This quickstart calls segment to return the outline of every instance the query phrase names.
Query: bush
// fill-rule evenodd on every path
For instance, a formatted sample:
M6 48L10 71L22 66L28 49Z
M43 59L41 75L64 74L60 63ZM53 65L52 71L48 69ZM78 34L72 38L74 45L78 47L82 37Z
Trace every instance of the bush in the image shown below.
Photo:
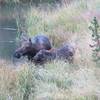
M88 28L92 31L92 35L93 45L89 45L92 47L93 54L92 52L93 59L96 63L100 62L100 54L99 56L100 50L100 37L99 32L98 28L99 30L99 25L97 20L95 16L92 22L91 21L91 26Z

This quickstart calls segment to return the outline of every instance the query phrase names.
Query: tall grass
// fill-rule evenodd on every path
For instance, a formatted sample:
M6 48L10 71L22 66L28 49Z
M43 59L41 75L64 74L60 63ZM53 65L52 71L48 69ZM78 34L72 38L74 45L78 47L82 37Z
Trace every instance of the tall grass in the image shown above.
M63 7L58 7L53 11L49 10L51 9L44 10L46 11L38 9L31 7L31 9L26 15L26 19L25 23L27 30L27 31L30 36L40 33L40 34L43 33L49 36L53 45L55 46L59 46L61 43L66 42L72 42L77 46L76 49L77 47L76 53L77 51L77 57L79 57L78 60L83 60L84 62L84 60L88 63L90 62L91 64L91 48L90 50L89 45L91 41L91 35L89 34L88 25L91 19L96 15L98 18L99 16L96 12L98 11L98 7L97 7L99 2L98 0L94 1L95 5L94 5L92 0L87 1L81 0L79 1L75 0L77 1L73 2L68 6L64 5ZM79 62L81 61L77 61Z
M10 66L15 66L8 64L10 65L9 68L6 64L8 62L2 62L2 68L0 64L0 100L5 100L9 99L16 100L98 100L100 91L98 90L100 89L99 84L99 79L96 77L100 74L96 75L97 71L94 70L98 70L98 73L100 73L100 69L94 68L88 68L88 66L84 66L84 68L83 69L81 65L71 65L62 61L53 61L55 62L45 64L47 65L44 66L46 67L40 66L37 67L33 65L35 64L29 63L20 64L18 68L17 69L13 68L15 69L10 68Z
M29 35L33 35L38 33L42 33L46 34L51 38L54 45L56 46L61 43L65 41L69 41L69 40L77 41L77 39L78 39L82 37L88 30L88 25L86 21L85 20L84 15L83 17L84 13L89 9L90 2L88 5L86 1L79 0L81 1L77 1L71 4L67 7L65 5L62 7L58 7L54 9L57 9L53 11L47 10L48 11L40 10L36 10L36 9L32 7L30 11L28 13L26 17L26 22L27 30L29 34ZM74 36L77 35L77 38L74 39L76 40L74 40L73 39Z
M37 8L31 7L28 12L24 15L25 19L25 23L27 31L30 36L34 35L38 33L43 33L49 36L54 46L59 46L61 43L66 42L74 42L76 46L76 51L75 55L74 62L73 64L66 63L62 61L56 61L49 63L45 64L45 66L35 66L33 63L29 63L19 64L16 69L15 66L6 61L0 61L0 100L26 100L78 100L99 100L100 98L100 77L99 79L100 73L100 68L97 68L93 61L92 60L91 53L92 55L89 45L91 42L91 34L90 34L88 29L88 25L91 19L96 15L99 20L100 18L99 12L99 7L100 1L98 0L93 1L93 0L86 1L82 0L75 0L77 1L73 2L68 6L64 5L63 7L58 7L54 10L52 12L49 8L45 11Z

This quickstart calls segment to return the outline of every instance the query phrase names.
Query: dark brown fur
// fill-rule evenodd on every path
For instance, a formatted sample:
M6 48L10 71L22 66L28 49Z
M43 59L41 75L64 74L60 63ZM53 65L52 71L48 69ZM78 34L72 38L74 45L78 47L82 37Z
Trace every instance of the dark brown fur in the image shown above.
M22 43L21 47L16 50L14 54L14 57L19 58L22 56L27 56L28 58L28 60L32 60L33 58L36 54L38 52L43 49L47 50L51 49L51 44L49 40L46 36L42 35L38 35L36 36L32 38L31 38L23 43Z
M48 50L40 50L34 57L34 62L37 63L42 63L56 59L65 60L66 62L66 60L71 63L73 62L73 57L75 52L74 47L69 44L66 44L64 45L59 48Z

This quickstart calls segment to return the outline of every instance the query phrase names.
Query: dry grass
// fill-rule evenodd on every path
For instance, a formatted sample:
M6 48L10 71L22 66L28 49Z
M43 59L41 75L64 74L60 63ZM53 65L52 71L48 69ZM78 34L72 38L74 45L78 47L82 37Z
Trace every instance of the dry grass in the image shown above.
M66 41L67 42L73 42L76 46L76 50L74 64L69 64L62 61L55 61L51 63L46 64L45 67L40 66L38 67L34 66L34 64L25 63L23 64L19 64L15 70L14 65L13 65L6 61L0 61L0 100L6 100L9 98L15 100L23 100L23 96L26 94L29 94L29 100L82 100L99 100L100 98L100 68L97 68L95 64L92 60L91 54L91 50L89 46L91 42L91 35L88 29L89 24L92 18L95 16L99 19L100 19L99 9L100 7L100 1L98 0L92 1L94 0L83 1L85 0L81 0L77 1L77 0L75 2L71 3L67 8L65 4L64 6L60 8L58 7L56 10L52 11L46 10L49 12L45 12L32 7L27 13L25 17L26 19L26 24L29 35L34 35L41 32L47 34L50 38L54 46L57 46Z
M100 96L100 78L99 80L100 73L100 69L95 67L94 68L89 66L76 65L74 64L71 65L62 61L54 61L54 62L46 64L45 67L39 66L38 68L32 64L26 63L18 65L21 66L16 69L13 69L8 67L4 61L4 66L0 67L0 98L1 100L5 100L9 98L11 98L15 100L23 100L23 96L27 93L29 93L29 100L52 100L99 100ZM28 85L28 89L27 87Z

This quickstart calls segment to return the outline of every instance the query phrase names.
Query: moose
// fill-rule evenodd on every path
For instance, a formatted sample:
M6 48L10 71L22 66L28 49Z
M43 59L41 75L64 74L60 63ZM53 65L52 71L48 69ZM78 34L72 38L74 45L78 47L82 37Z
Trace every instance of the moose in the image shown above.
M72 63L73 62L73 58L75 53L75 49L74 48L71 44L67 43L63 45L58 48L51 49L49 50L44 50L46 49L41 50L35 55L33 59L36 64L43 64L48 61L54 60L55 59L59 59L57 60L61 59L59 60L69 61L67 62Z
M14 57L19 59L20 58L23 56L27 56L28 60L31 61L32 61L33 57L37 54L36 53L43 49L48 50L49 50L53 47L52 46L50 42L48 37L44 35L37 35L33 37L28 39L22 43L21 47L19 47L19 48L15 50L13 57L14 55Z

